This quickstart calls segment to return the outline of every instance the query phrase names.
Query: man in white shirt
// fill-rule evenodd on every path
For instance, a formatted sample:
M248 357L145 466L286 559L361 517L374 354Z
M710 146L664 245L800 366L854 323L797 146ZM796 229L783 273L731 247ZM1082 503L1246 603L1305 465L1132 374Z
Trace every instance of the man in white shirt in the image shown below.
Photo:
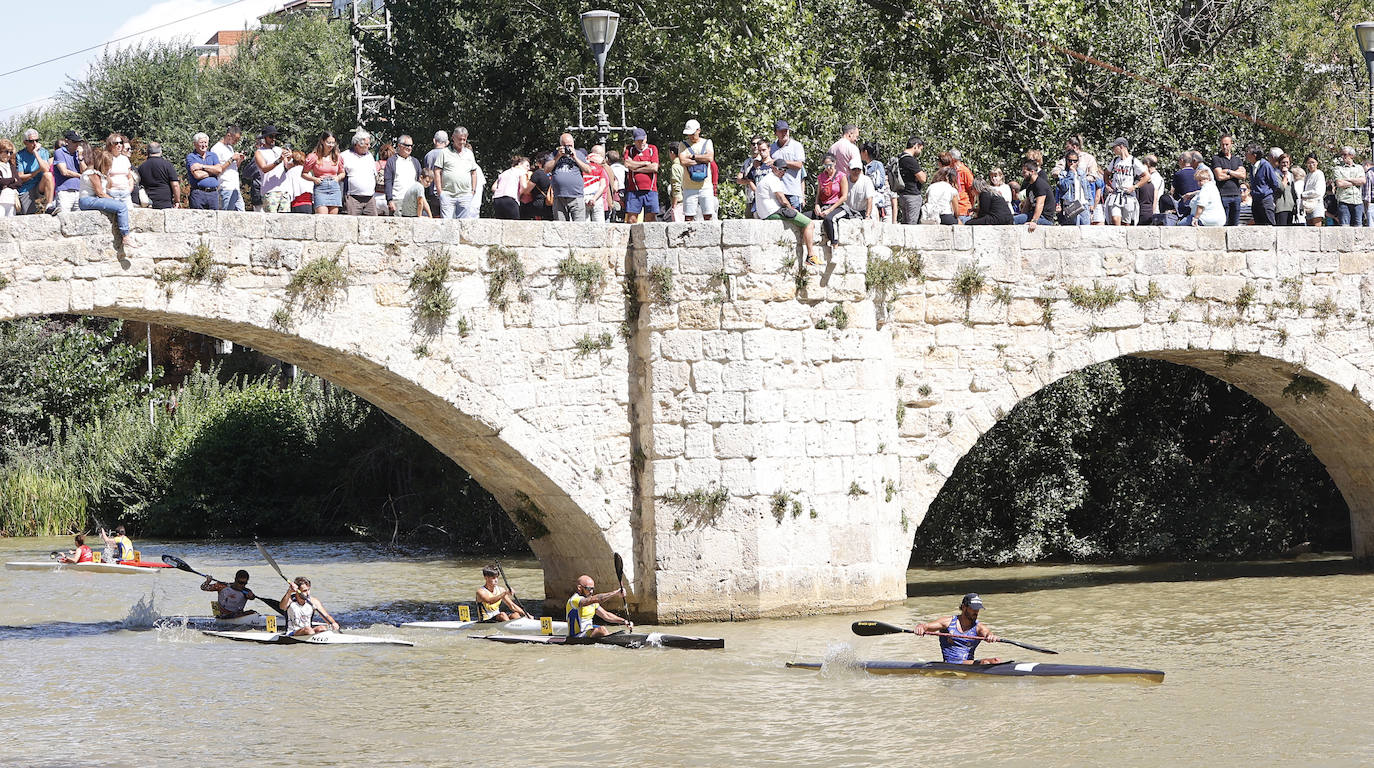
M834 155L836 160L836 167L840 169L848 169L854 160L860 158L860 151L857 143L859 136L859 128L853 124L846 124L843 129L840 138L831 146L829 153Z
M263 128L263 145L254 152L254 160L262 175L263 211L269 213L290 213L291 190L285 183L286 165L286 157L281 147L277 146L278 130L274 125L268 125Z
M770 145L769 153L775 165L784 168L783 180L790 206L798 209L802 208L803 186L805 175L805 150L801 143L790 136L790 125L785 121L780 120L775 123L775 141Z
M435 185L440 189L440 218L475 218L477 203L474 199L474 191L478 185L476 161L471 149L467 146L468 130L460 125L454 129L450 137L451 144L441 150L434 167Z
M377 216L373 200L376 186L376 162L369 152L371 137L366 131L358 130L352 137L350 149L339 154L346 175L343 214L350 215Z
M849 194L845 204L850 216L865 219L876 219L876 208L878 193L871 179L866 175L864 166L860 158L854 158L849 165Z
M710 221L716 213L717 205L711 169L714 158L713 142L701 136L701 125L696 119L687 120L683 133L684 137L683 148L678 158L684 167L683 182L683 205L686 218L691 220L699 216Z
M756 216L763 220L784 220L790 222L802 230L802 238L806 248L808 266L822 266L822 262L816 256L813 242L814 222L793 206L786 191L784 176L788 170L782 163L775 163L769 173L756 182L754 203Z
M228 125L221 141L215 144L211 150L221 162L229 161L226 167L219 177L220 210L230 210L245 211L245 205L241 195L239 165L245 156L234 149L242 137L242 130L236 125Z

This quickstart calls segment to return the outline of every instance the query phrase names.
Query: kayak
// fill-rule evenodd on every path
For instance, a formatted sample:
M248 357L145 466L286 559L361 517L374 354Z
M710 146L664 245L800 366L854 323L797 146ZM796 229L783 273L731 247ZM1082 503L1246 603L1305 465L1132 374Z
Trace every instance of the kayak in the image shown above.
M181 624L195 628L202 627L243 627L264 628L266 624L267 614L252 613L247 615L231 618L222 618L211 616L172 617L163 621ZM279 617L278 621L284 625L285 620Z
M8 570L49 571L61 571L128 574L145 573L157 573L160 569L138 565L102 562L64 563L50 560L38 562L7 562L4 567Z
M541 622L537 619L523 618L504 622L485 623L474 621L417 621L401 623L403 627L450 630L461 630L473 628L479 629L489 627L508 633L527 634L542 634ZM567 635L567 622L556 621L552 623L553 635Z
M121 565L152 569L171 568L169 564L163 562L149 561L121 560L117 562Z
M1124 679L1134 679L1151 682L1163 682L1165 672L1157 670L1121 667L1009 661L993 664L980 664L970 665L934 662L867 661L855 665L871 674L888 675L912 674L967 678L976 677L1082 677ZM822 670L823 662L787 662L786 667L816 671Z
M569 637L565 635L472 635L471 637L512 644L577 645L608 645L632 648L655 647L690 649L724 649L724 640L720 638L712 638L655 633L616 633L596 638Z
M283 645L306 644L358 644L414 646L412 642L394 639L329 631L306 636L293 636L256 630L229 631L201 630L204 635L240 641Z

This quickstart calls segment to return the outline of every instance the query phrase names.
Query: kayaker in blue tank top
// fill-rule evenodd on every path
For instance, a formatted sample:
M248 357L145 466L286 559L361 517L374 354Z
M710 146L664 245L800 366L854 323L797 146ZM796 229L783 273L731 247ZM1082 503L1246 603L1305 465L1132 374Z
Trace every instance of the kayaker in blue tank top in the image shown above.
M995 658L974 660L974 652L981 641L996 642L1000 640L988 626L979 622L978 616L983 607L981 599L975 592L964 595L958 613L942 619L916 624L914 630L917 635L934 634L939 635L943 661L947 663L968 664L991 664L1000 663L1000 659Z

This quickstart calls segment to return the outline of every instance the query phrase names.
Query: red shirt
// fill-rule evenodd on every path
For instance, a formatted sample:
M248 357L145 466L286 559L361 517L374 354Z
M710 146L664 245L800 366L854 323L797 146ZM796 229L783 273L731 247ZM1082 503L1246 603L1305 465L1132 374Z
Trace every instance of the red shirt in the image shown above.
M957 173L955 185L958 193L956 200L956 213L960 216L970 215L973 207L973 194L974 176L968 166L961 161L957 161L955 166Z
M629 175L627 182L627 187L632 190L639 191L653 191L657 189L657 171L652 172L636 171ZM651 144L646 144L642 150L638 150L634 145L630 146L627 157L634 160L653 163L656 168L659 164L659 153L657 147Z
M82 545L76 548L76 552L77 556L75 562L80 563L93 562L92 549L86 545Z

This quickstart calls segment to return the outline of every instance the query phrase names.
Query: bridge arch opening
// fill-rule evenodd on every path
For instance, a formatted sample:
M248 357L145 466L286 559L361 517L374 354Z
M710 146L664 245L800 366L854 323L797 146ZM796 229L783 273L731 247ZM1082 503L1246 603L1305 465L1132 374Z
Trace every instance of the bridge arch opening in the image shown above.
M1040 560L1168 560L1254 557L1310 547L1368 557L1374 544L1374 413L1355 385L1347 389L1321 373L1322 365L1307 366L1255 353L1186 349L1140 351L1068 372L1017 403L964 454L933 500L915 535L912 562L958 561L1017 562Z
M494 497L529 544L544 571L546 594L556 594L587 569L587 563L610 563L612 555L601 523L594 519L569 489L569 477L557 475L567 458L541 440L537 430L502 407L497 397L457 375L446 377L447 388L437 390L428 379L402 374L356 350L338 349L283 329L273 329L196 314L131 306L88 309L75 316L121 320L183 330L233 342L302 369L369 402L420 437L459 466ZM7 321L72 313L59 303L46 313L41 308L0 318Z

